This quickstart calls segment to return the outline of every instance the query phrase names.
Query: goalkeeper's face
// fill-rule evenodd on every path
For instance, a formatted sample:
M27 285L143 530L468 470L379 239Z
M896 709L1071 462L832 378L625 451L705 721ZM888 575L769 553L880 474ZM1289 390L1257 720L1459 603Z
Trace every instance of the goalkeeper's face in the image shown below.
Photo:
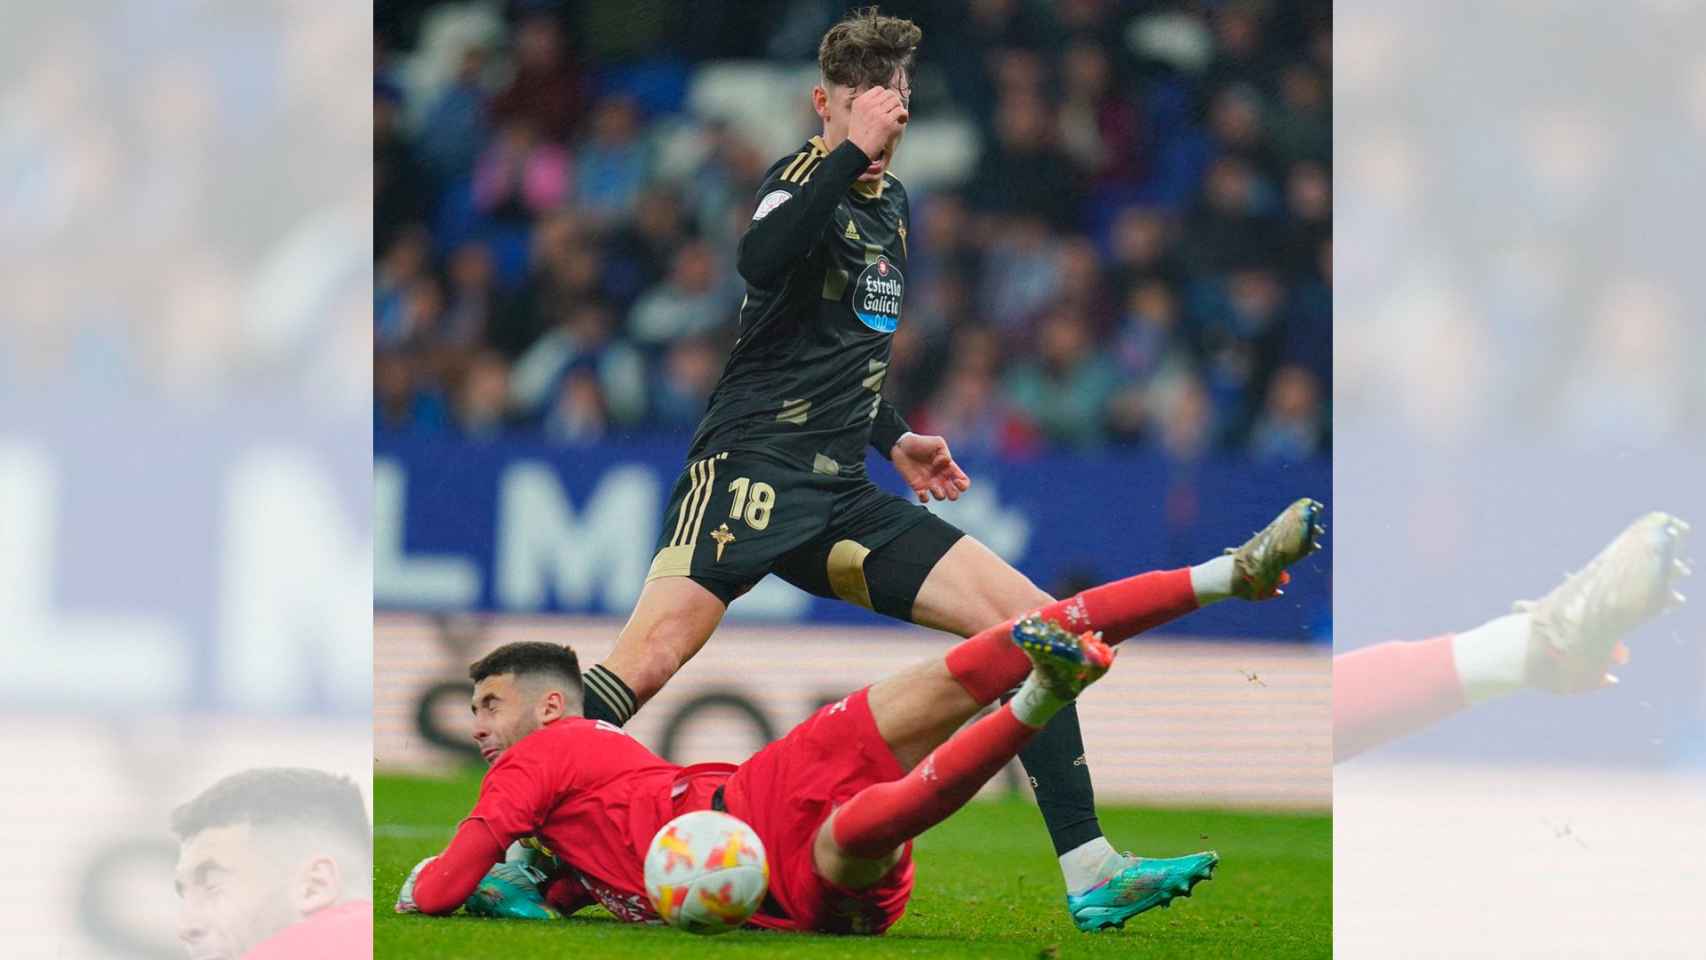
M569 714L571 697L564 690L565 685L543 676L523 676L508 673L489 676L477 683L471 705L474 721L473 735L482 756L489 765L495 763L508 748L542 726Z

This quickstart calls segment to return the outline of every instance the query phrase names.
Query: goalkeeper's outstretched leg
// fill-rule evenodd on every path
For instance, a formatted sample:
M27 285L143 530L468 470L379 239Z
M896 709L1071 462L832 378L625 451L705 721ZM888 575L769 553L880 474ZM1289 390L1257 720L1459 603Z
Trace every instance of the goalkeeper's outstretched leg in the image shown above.
M1333 658L1335 762L1423 729L1463 709L1525 689L1581 694L1617 683L1611 669L1629 660L1624 638L1642 623L1684 600L1676 583L1690 572L1682 557L1689 525L1668 513L1650 513L1636 520L1584 567L1538 601L1516 603L1516 612L1462 632L1414 642L1390 642L1360 649Z

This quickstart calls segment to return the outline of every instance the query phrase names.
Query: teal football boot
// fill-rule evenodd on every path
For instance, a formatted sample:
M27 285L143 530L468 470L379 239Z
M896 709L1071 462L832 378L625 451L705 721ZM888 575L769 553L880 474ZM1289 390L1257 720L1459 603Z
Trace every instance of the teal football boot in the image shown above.
M1175 858L1139 858L1127 854L1128 865L1100 884L1080 895L1067 897L1068 908L1076 925L1081 931L1092 932L1110 928L1122 928L1129 919L1156 906L1167 907L1175 897L1189 897L1195 884L1211 878L1219 859L1217 852L1208 851Z
M560 913L545 903L542 891L545 875L529 866L513 862L502 862L493 867L464 905L468 914L479 917L538 920L554 920L562 918Z

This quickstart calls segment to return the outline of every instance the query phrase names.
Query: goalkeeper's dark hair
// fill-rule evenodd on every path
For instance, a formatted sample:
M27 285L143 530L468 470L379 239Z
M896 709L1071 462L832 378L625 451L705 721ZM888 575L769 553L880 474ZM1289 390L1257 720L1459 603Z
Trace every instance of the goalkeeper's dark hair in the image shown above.
M825 34L820 44L818 57L821 74L828 83L855 88L888 85L897 68L910 77L916 50L921 41L923 30L909 20L882 15L874 5L852 11Z
M181 842L209 829L246 824L259 828L296 828L325 834L350 844L352 849L365 851L371 843L372 833L360 787L348 777L306 768L255 768L227 776L172 812L171 828Z
M563 682L565 690L572 691L578 695L582 692L581 674L576 654L570 646L537 641L506 643L470 665L469 678L477 683L489 677L504 674L512 674L518 679L530 677L543 677Z

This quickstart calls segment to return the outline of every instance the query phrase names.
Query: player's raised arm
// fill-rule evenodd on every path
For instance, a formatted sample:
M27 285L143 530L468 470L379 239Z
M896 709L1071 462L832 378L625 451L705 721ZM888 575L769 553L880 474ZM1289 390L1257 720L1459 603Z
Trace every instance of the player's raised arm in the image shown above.
M898 137L909 115L900 94L886 87L872 87L853 99L846 138L818 162L809 152L782 166L762 187L753 221L739 244L737 267L743 278L757 285L770 285L800 258L810 251L838 204L856 180Z

